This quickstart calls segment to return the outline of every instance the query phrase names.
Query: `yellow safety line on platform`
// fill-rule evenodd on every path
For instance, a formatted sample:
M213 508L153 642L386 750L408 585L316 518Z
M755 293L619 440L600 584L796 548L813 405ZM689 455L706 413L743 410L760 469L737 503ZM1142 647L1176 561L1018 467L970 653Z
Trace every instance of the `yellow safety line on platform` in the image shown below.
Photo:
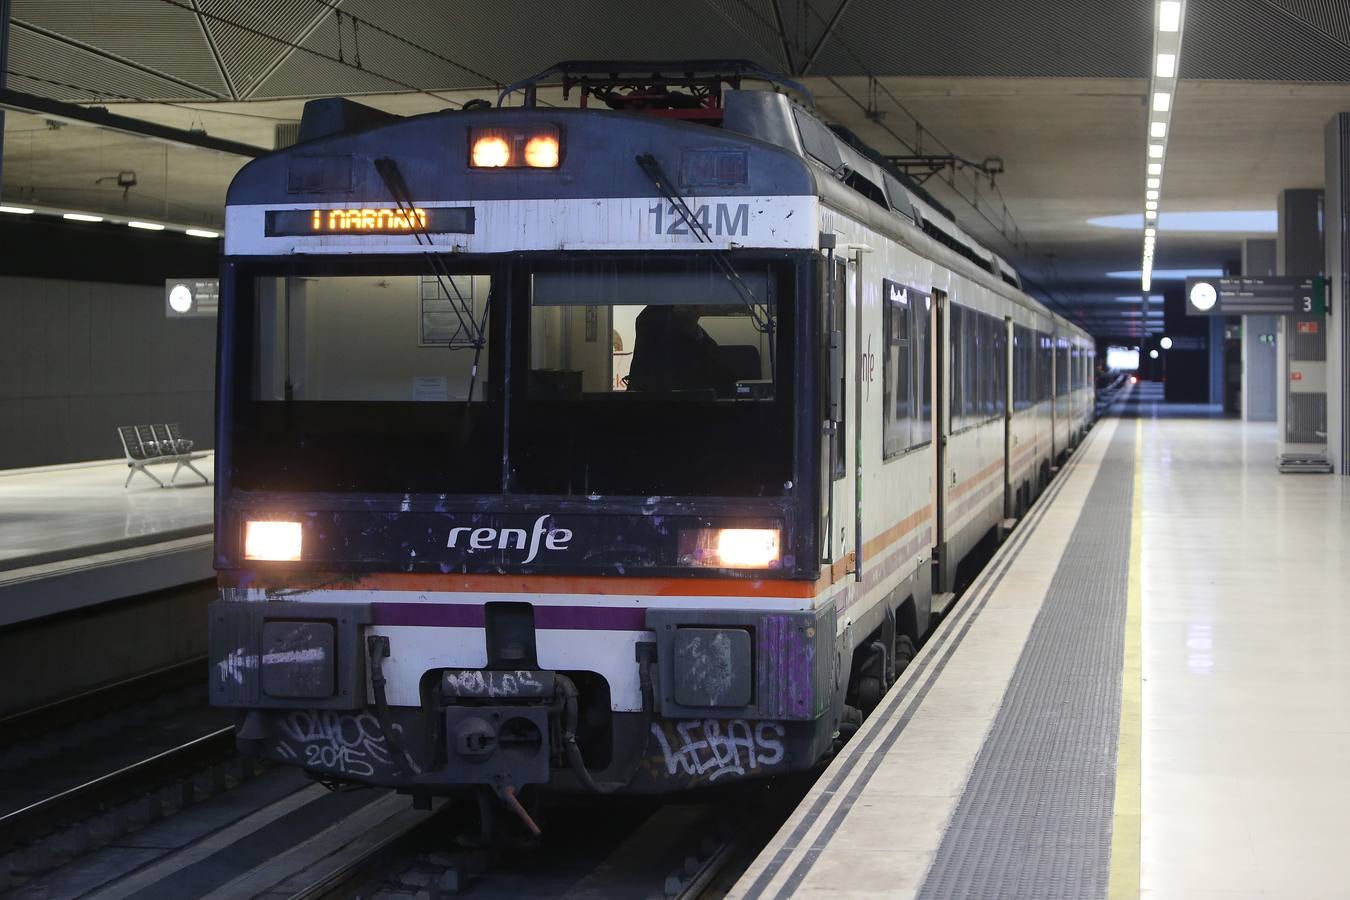
M1142 505L1142 418L1136 424L1128 580L1121 687L1121 704L1117 755L1110 871L1108 894L1109 900L1139 900L1141 885L1141 743L1142 721L1141 607Z

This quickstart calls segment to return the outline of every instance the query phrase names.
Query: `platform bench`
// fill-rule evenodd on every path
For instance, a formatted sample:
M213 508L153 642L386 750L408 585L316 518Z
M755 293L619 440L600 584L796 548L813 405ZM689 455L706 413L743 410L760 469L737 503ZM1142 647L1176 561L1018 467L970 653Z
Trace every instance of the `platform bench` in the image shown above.
M210 454L202 452L192 453L193 442L184 438L179 425L175 424L124 426L118 428L128 466L130 470L124 485L125 489L138 471L155 481L162 488L168 486L148 470L148 466L167 463L176 463L175 469L170 479L171 485L184 467L201 477L204 483L209 483L209 479L192 464Z

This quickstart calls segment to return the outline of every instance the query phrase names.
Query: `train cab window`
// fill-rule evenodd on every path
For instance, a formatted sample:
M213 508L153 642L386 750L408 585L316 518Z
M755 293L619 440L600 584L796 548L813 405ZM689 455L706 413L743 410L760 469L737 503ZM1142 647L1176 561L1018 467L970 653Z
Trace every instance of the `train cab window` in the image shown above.
M782 353L784 298L793 292L792 267L765 261L737 261L729 271L708 256L678 258L668 253L618 258L544 258L527 264L520 278L527 301L518 312L513 339L525 345L512 367L511 488L522 493L732 495L780 493L791 475L790 355Z
M485 270L429 275L424 260L411 261L335 262L290 266L280 273L237 277L238 312L244 338L239 349L246 377L240 379L236 415L228 426L236 431L233 482L245 490L493 493L500 489L501 416L499 388L492 378L494 329L489 316L496 278Z

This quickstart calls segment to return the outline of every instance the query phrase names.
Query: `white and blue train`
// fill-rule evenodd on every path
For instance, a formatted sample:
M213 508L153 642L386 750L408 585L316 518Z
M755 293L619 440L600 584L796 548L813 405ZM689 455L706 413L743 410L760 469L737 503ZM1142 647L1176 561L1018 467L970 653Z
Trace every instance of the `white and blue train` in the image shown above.
M1090 336L1025 294L1012 267L964 233L914 185L783 91L741 87L741 68L684 66L668 78L572 65L556 76L582 95L582 109L538 105L486 106L399 119L341 99L308 104L297 145L250 162L229 188L220 310L216 554L220 597L211 610L212 701L239 709L242 747L329 780L387 784L421 797L466 788L671 792L815 766L875 704L948 601L961 560L1007 520L1021 515L1092 423L1094 346Z

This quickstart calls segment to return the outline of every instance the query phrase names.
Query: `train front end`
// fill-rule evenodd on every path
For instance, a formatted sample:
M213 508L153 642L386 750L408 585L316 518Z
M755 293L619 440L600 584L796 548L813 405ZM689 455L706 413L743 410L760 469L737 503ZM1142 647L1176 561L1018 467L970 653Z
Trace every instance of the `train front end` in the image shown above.
M335 103L315 105L299 145L248 164L229 190L220 324L216 562L221 596L211 609L212 702L239 710L239 744L247 751L333 781L367 782L428 796L461 788L671 791L809 767L828 749L836 726L839 683L834 612L816 605L821 518L820 276L817 197L803 160L770 144L704 126L607 112L529 108L450 112L347 129L360 110Z

